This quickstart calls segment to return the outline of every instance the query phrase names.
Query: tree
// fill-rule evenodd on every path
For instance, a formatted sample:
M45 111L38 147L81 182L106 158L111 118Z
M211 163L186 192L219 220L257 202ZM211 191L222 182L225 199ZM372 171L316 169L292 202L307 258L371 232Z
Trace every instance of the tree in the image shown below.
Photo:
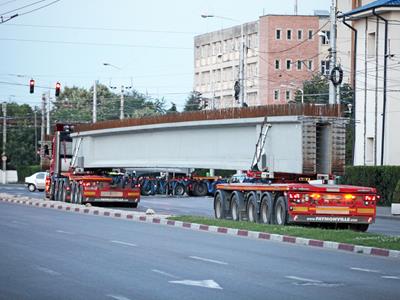
M185 104L184 111L196 111L201 110L201 93L200 93L196 91L192 91L188 97Z
M177 113L177 108L175 103L173 102L172 101L171 106L167 111L167 114L172 113Z

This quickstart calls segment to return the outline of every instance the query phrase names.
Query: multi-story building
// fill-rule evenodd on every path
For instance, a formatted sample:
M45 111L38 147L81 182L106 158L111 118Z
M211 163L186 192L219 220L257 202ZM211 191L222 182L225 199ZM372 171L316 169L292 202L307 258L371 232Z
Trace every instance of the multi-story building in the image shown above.
M295 15L265 15L260 17L258 21L243 24L243 29L246 49L244 57L245 70L244 75L244 102L248 105L282 104L294 99L295 92L302 87L303 81L310 79L313 74L327 73L329 69L328 51L330 42L329 21L329 13L325 11L316 11L314 15L309 16ZM239 77L241 25L221 30L196 36L194 40L195 49L194 58L194 89L202 94L203 98L208 99L210 108L217 108L239 106L239 101L235 100L234 86Z
M398 130L400 126L400 91L399 87L400 79L400 0L380 0L376 1L366 0L338 0L338 8L344 12L342 16L357 32L357 40L351 56L356 58L356 69L351 70L355 76L355 115L354 119L356 131L355 140L354 165L400 165L400 142ZM350 40L345 49L352 48ZM351 8L349 10L343 10L342 6ZM343 51L339 43L338 50Z

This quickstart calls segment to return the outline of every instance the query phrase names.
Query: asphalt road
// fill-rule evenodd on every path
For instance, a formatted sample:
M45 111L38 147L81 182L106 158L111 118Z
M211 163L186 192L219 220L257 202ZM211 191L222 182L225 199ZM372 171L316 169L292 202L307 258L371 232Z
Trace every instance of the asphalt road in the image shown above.
M126 210L145 211L150 208L161 214L184 215L193 215L214 217L213 206L213 199L210 197L190 197L152 196L143 196L137 209L124 207L121 205L117 208ZM400 236L400 220L385 219L377 218L376 223L370 226L368 232L378 233L396 236ZM44 195L43 192L29 192L24 185L0 185L0 193L4 192L15 195L29 196L34 198L43 199ZM108 204L102 204L103 206Z
M400 261L396 259L367 256L276 242L254 240L159 225L84 215L7 203L0 203L0 299L115 299L119 300L156 299L322 299L397 299L400 294Z

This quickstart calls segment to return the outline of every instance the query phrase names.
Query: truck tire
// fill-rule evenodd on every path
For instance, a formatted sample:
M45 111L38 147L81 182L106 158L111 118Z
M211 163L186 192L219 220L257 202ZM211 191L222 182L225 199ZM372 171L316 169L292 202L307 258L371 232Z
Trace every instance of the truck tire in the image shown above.
M66 202L66 183L65 181L61 181L60 188L60 201L62 202Z
M55 201L59 201L60 197L59 198L60 194L60 185L61 181L59 180L57 180L55 184L55 188L54 199Z
M257 202L253 195L251 195L248 197L247 204L247 210L246 208L247 216L247 220L250 222L254 222L254 223L258 222L259 216L258 212L257 211Z
M141 194L145 196L148 196L152 194L152 184L150 180L146 180L142 183L141 188Z
M75 201L76 196L75 198L76 194L75 196L75 189L76 187L75 182L72 182L71 185L71 189L70 193L71 195L70 201L71 203L75 203L76 199Z
M269 193L265 193L262 197L262 198L260 206L260 222L264 224L272 224L273 214L273 204L272 197Z
M276 201L274 209L274 216L275 224L280 225L286 225L288 220L288 214L286 201L284 197L283 196L279 196Z
M77 190L76 203L79 204L83 204L83 189L81 185L80 184Z
M240 214L240 210L237 197L238 197L237 194L234 193L232 196L230 203L230 213L233 221L238 221L241 219Z
M202 181L198 182L195 182L193 186L193 194L196 196L203 197L207 195L208 193L208 188L206 183Z
M174 195L179 196L183 196L185 193L185 186L183 184L179 183L175 186L174 193Z
M214 198L214 208L215 218L218 219L225 219L226 217L226 212L225 208L226 204L226 193L223 191L217 191Z

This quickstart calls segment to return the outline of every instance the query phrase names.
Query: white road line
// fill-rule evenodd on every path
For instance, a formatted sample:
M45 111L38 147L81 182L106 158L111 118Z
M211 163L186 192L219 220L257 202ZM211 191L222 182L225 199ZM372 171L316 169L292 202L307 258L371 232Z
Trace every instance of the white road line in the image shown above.
M165 276L173 278L177 278L175 279L180 278L176 276L166 272L160 270L154 269L151 270L151 271Z
M115 295L109 294L105 296L118 300L130 300L130 299L124 296L119 295Z
M380 273L380 271L379 270L375 270L362 268L354 267L349 268L352 270L364 272L375 273Z
M12 222L13 224L26 225L30 225L27 223L15 220L13 220Z
M205 258L200 257L196 256L188 256L193 259L202 261L207 262L223 265L228 265L228 263L221 261Z
M70 234L68 235L74 234L72 232L61 230L56 230L56 232L64 234Z
M198 280L200 281L193 280L189 280L173 281L169 281L169 283L178 284L184 285L201 287L213 289L223 289L218 283L211 279L209 280Z
M400 280L400 277L396 276L381 276L381 278L388 279Z
M322 281L311 279L305 278L294 276L285 276L286 278L300 281L304 282L315 283L322 283Z
M136 247L137 247L137 245L132 243L125 242L121 241L113 240L109 242L113 243L127 246Z
M60 276L62 274L60 273L45 267L37 266L36 267L38 270L50 275L56 276Z

